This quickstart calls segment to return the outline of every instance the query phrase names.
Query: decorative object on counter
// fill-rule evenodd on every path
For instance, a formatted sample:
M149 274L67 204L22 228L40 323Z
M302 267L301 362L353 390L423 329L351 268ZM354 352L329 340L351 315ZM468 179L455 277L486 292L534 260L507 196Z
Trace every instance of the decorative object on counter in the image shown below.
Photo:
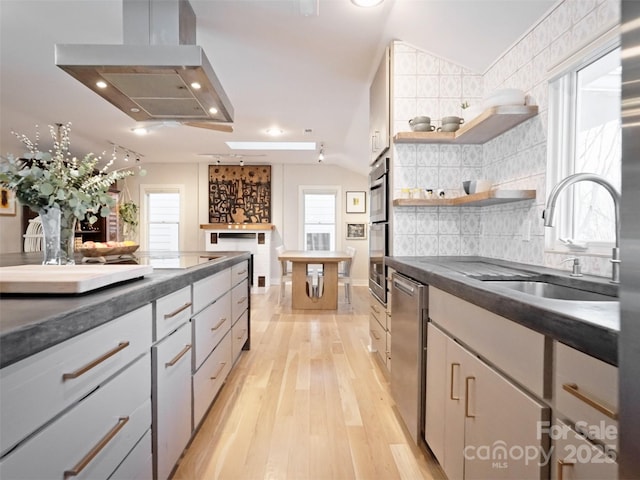
M431 124L431 118L427 116L418 116L408 121L408 122L412 131L421 132L427 132L435 130L435 126Z
M132 254L140 247L135 242L128 240L121 242L94 242L92 241L84 242L79 250L83 257L82 263L98 262L105 263L111 260L117 259L121 260L132 259L136 259Z
M53 149L48 152L40 152L39 147L39 134L36 132L36 141L31 141L26 135L12 132L29 151L18 159L11 155L0 162L0 186L14 191L18 200L40 214L42 220L45 239L45 258L42 264L74 264L73 240L76 221L87 219L91 224L97 222L97 214L106 218L116 201L108 194L109 187L118 180L134 174L133 170L126 168L108 172L115 159L109 160L103 168L97 169L102 158L91 153L80 160L70 154L70 137L71 123L64 124L48 125L53 142ZM58 249L52 244L58 241ZM53 229L58 229L57 235L53 233ZM144 171L140 170L140 174L144 176Z
M271 165L263 165L247 166L241 165L209 165L209 223L224 224L238 224L271 223Z

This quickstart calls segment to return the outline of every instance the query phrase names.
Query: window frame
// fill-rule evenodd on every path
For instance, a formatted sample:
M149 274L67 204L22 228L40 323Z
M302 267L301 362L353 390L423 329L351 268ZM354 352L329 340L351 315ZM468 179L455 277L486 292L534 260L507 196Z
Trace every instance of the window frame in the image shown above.
M308 194L315 194L319 195L324 194L333 195L335 200L334 222L335 234L334 242L335 246L335 250L339 250L340 246L342 231L340 216L342 205L342 188L337 185L301 185L299 188L299 198L300 212L299 231L298 236L302 250L306 250L305 226L307 225L305 220L305 196Z
M548 129L546 191L547 197L553 188L565 177L575 172L576 153L578 77L580 71L591 64L620 48L620 37L615 31L606 34L564 61L560 65L553 69L548 82L549 93L548 102ZM577 253L569 249L559 238L565 238L572 230L571 215L574 209L575 195L564 194L562 200L557 203L555 228L545 229L545 250L549 252ZM578 253L598 256L609 256L614 242L587 241L587 250Z
M178 226L178 239L179 251L184 250L185 234L185 214L186 210L185 199L185 194L186 190L184 185L180 184L140 184L140 197L139 201L140 209L140 245L146 252L149 247L149 217L148 194L159 193L179 193L180 203Z

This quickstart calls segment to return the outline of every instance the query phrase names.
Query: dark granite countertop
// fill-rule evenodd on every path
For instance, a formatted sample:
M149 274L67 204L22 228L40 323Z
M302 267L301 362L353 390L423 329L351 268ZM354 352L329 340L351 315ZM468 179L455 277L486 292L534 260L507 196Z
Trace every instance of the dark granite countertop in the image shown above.
M161 257L166 267L175 259L174 267L154 269L152 273L142 278L125 282L78 295L34 295L4 294L0 296L0 368L4 367L114 319L192 283L216 273L242 261L250 259L250 252L181 252L170 254L154 254L153 258ZM6 266L41 263L42 253L30 254L0 254L0 266ZM142 263L153 263L151 254L137 254ZM207 256L216 256L211 261Z
M481 257L385 257L386 264L400 273L428 285L435 287L559 341L613 365L618 363L618 336L620 325L619 301L576 301L542 298L506 288L493 283L483 282L481 278L507 279L511 276L503 274L511 269L523 272L523 276L514 278L525 278L529 275L546 275L557 276L567 287L587 280L594 290L613 295L617 288L602 277L587 276L577 279L570 277L569 272Z

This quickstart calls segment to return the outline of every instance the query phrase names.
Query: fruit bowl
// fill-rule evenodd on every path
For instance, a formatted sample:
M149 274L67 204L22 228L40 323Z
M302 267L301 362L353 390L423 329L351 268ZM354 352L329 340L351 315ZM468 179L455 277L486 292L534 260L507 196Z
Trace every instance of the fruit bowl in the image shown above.
M134 253L139 247L138 243L134 245L113 246L95 247L84 247L79 248L79 252L85 257L100 257L116 255L122 255Z

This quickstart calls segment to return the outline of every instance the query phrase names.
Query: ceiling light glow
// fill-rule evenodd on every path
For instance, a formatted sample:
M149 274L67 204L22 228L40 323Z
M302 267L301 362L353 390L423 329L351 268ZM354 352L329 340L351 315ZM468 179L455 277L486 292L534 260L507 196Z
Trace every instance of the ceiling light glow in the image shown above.
M278 136L283 134L284 133L283 130L276 127L271 127L266 130L266 133L271 136Z
M104 81L101 80L96 82L96 86L101 89L103 89L107 88L107 83Z
M303 150L307 151L316 149L316 142L253 142L249 141L245 142L239 142L227 141L226 143L228 147L234 150Z
M192 88L196 90L202 89L201 88L201 84L197 82L192 82L191 85Z
M141 135L139 136L145 135L149 132L148 131L146 128L142 127L138 127L131 130L137 135Z
M353 4L359 7L367 8L374 7L382 3L383 0L351 0Z
M209 108L209 113L214 115L218 113L218 109L214 107L210 107L212 108Z

